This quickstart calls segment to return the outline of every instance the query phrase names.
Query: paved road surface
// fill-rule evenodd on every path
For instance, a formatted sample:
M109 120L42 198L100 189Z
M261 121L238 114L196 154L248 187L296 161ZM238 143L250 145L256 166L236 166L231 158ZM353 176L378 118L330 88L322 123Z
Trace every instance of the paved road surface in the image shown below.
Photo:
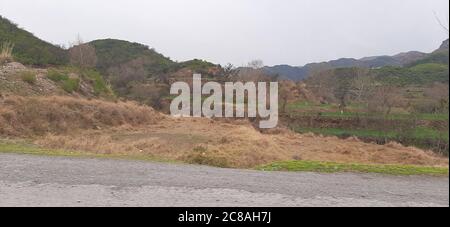
M35 156L11 154L0 154L0 206L449 206L449 179L445 177L401 177L366 174L326 174L304 173L262 172L258 171L225 169L197 166L155 163L135 161Z

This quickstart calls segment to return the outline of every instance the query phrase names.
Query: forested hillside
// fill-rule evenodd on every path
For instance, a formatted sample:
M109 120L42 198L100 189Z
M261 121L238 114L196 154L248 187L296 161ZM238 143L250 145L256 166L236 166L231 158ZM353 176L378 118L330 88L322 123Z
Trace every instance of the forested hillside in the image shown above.
M44 41L36 37L31 33L25 30L18 27L18 26L7 19L0 16L0 44L6 43L6 42L10 43L14 46L13 51L14 59L24 64L41 66L50 65L63 65L68 63L67 51L59 47Z

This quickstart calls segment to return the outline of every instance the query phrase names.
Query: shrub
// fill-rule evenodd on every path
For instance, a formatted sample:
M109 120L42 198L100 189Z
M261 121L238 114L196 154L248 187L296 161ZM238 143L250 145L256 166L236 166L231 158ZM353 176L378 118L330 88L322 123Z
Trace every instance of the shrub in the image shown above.
M33 72L29 71L23 71L25 72L21 72L20 76L23 81L28 83L31 84L35 84L37 79L35 74Z
M209 152L208 149L202 146L195 146L197 147L193 148L193 152L188 155L184 157L184 161L185 161L191 164L206 165L218 167L225 168L229 167L230 165L227 159L228 158L222 157L217 155L212 152Z
M187 163L201 165L205 165L223 168L227 168L231 166L230 165L228 161L225 157L220 157L207 154L197 153L193 153L184 158L184 159Z
M66 92L71 93L78 90L79 89L79 85L80 81L78 78L68 78L67 80L63 81L62 87Z
M64 81L69 79L69 76L66 74L60 72L56 70L49 70L47 75L47 79L48 78L53 81L56 82Z
M84 70L82 73L83 78L86 80L90 81L91 85L92 84L94 91L96 95L112 93L111 89L110 88L105 81L102 76L98 71L89 69L88 70Z

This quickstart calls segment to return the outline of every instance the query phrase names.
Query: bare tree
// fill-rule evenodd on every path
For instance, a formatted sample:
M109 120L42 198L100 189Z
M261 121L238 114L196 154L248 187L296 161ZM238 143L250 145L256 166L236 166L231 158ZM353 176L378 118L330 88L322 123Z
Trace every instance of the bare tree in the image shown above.
M145 68L145 58L136 58L124 64L108 69L108 74L110 78L109 78L111 82L116 89L119 89L119 93L126 92L127 85L131 82L143 82L147 78L147 74Z
M255 69L259 69L265 66L264 65L264 64L262 60L253 60L248 63L248 67Z
M448 111L449 105L449 86L448 84L440 83L434 83L433 85L425 89L424 93L425 97L431 99L426 101L430 104L430 110L428 111L435 112L441 112Z
M164 107L164 102L163 104L164 99L169 95L169 90L170 90L169 86L153 83L139 83L133 82L130 86L130 91L127 96L132 99L141 102L154 108L160 110Z
M85 68L92 68L96 66L97 62L96 50L95 49L92 45L85 43L83 43L82 38L78 36L77 40L74 44L69 50L70 64Z
M228 64L222 68L222 74L223 72L222 78L222 82L224 82L232 80L232 78L236 77L239 72L239 71L235 66L230 63Z
M281 109L282 113L287 113L287 105L293 98L294 100L294 93L296 92L297 86L294 82L290 81L280 81L279 84L279 100L281 105Z
M372 93L371 92L371 97L368 102L369 113L370 112L372 112L381 113L386 116L390 114L391 113L393 108L397 106L400 106L402 102L402 97L399 91L398 87L387 85L382 85L377 87L376 87Z
M355 69L355 75L352 81L351 82L351 92L355 101L360 102L364 101L367 97L373 84L374 84L374 80L372 76L369 74L369 70L364 68L357 68L359 69Z
M270 76L269 76L264 72L263 68L264 64L261 60L255 60L248 63L248 67L246 68L240 69L238 73L236 74L235 79L236 81L251 82L256 82L271 81Z
M433 11L435 18L441 28L448 34L449 34L449 19L447 16L447 24L444 24L441 19L438 15L436 11Z
M326 71L322 71L317 73L312 76L311 76L305 81L307 86L305 87L309 90L316 96L321 103L331 102L335 102L336 101L336 97L334 95L334 88L336 85L334 75L332 70L328 70Z

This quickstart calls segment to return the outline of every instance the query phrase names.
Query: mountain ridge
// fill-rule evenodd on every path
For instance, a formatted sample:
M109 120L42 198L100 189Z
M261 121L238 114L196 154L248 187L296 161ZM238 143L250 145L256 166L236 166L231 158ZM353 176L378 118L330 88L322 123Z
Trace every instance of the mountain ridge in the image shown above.
M390 56L386 55L378 56L364 57L359 59L351 58L342 58L334 60L307 64L303 66L293 66L285 64L281 65L269 66L264 67L265 72L271 75L277 75L281 78L296 81L300 81L306 78L315 72L339 68L361 67L368 68L378 68L388 66L400 67L407 66L413 66L421 64L430 63L448 64L449 46L449 38L448 40L443 41L440 47L431 53L426 53L415 51L404 52Z

